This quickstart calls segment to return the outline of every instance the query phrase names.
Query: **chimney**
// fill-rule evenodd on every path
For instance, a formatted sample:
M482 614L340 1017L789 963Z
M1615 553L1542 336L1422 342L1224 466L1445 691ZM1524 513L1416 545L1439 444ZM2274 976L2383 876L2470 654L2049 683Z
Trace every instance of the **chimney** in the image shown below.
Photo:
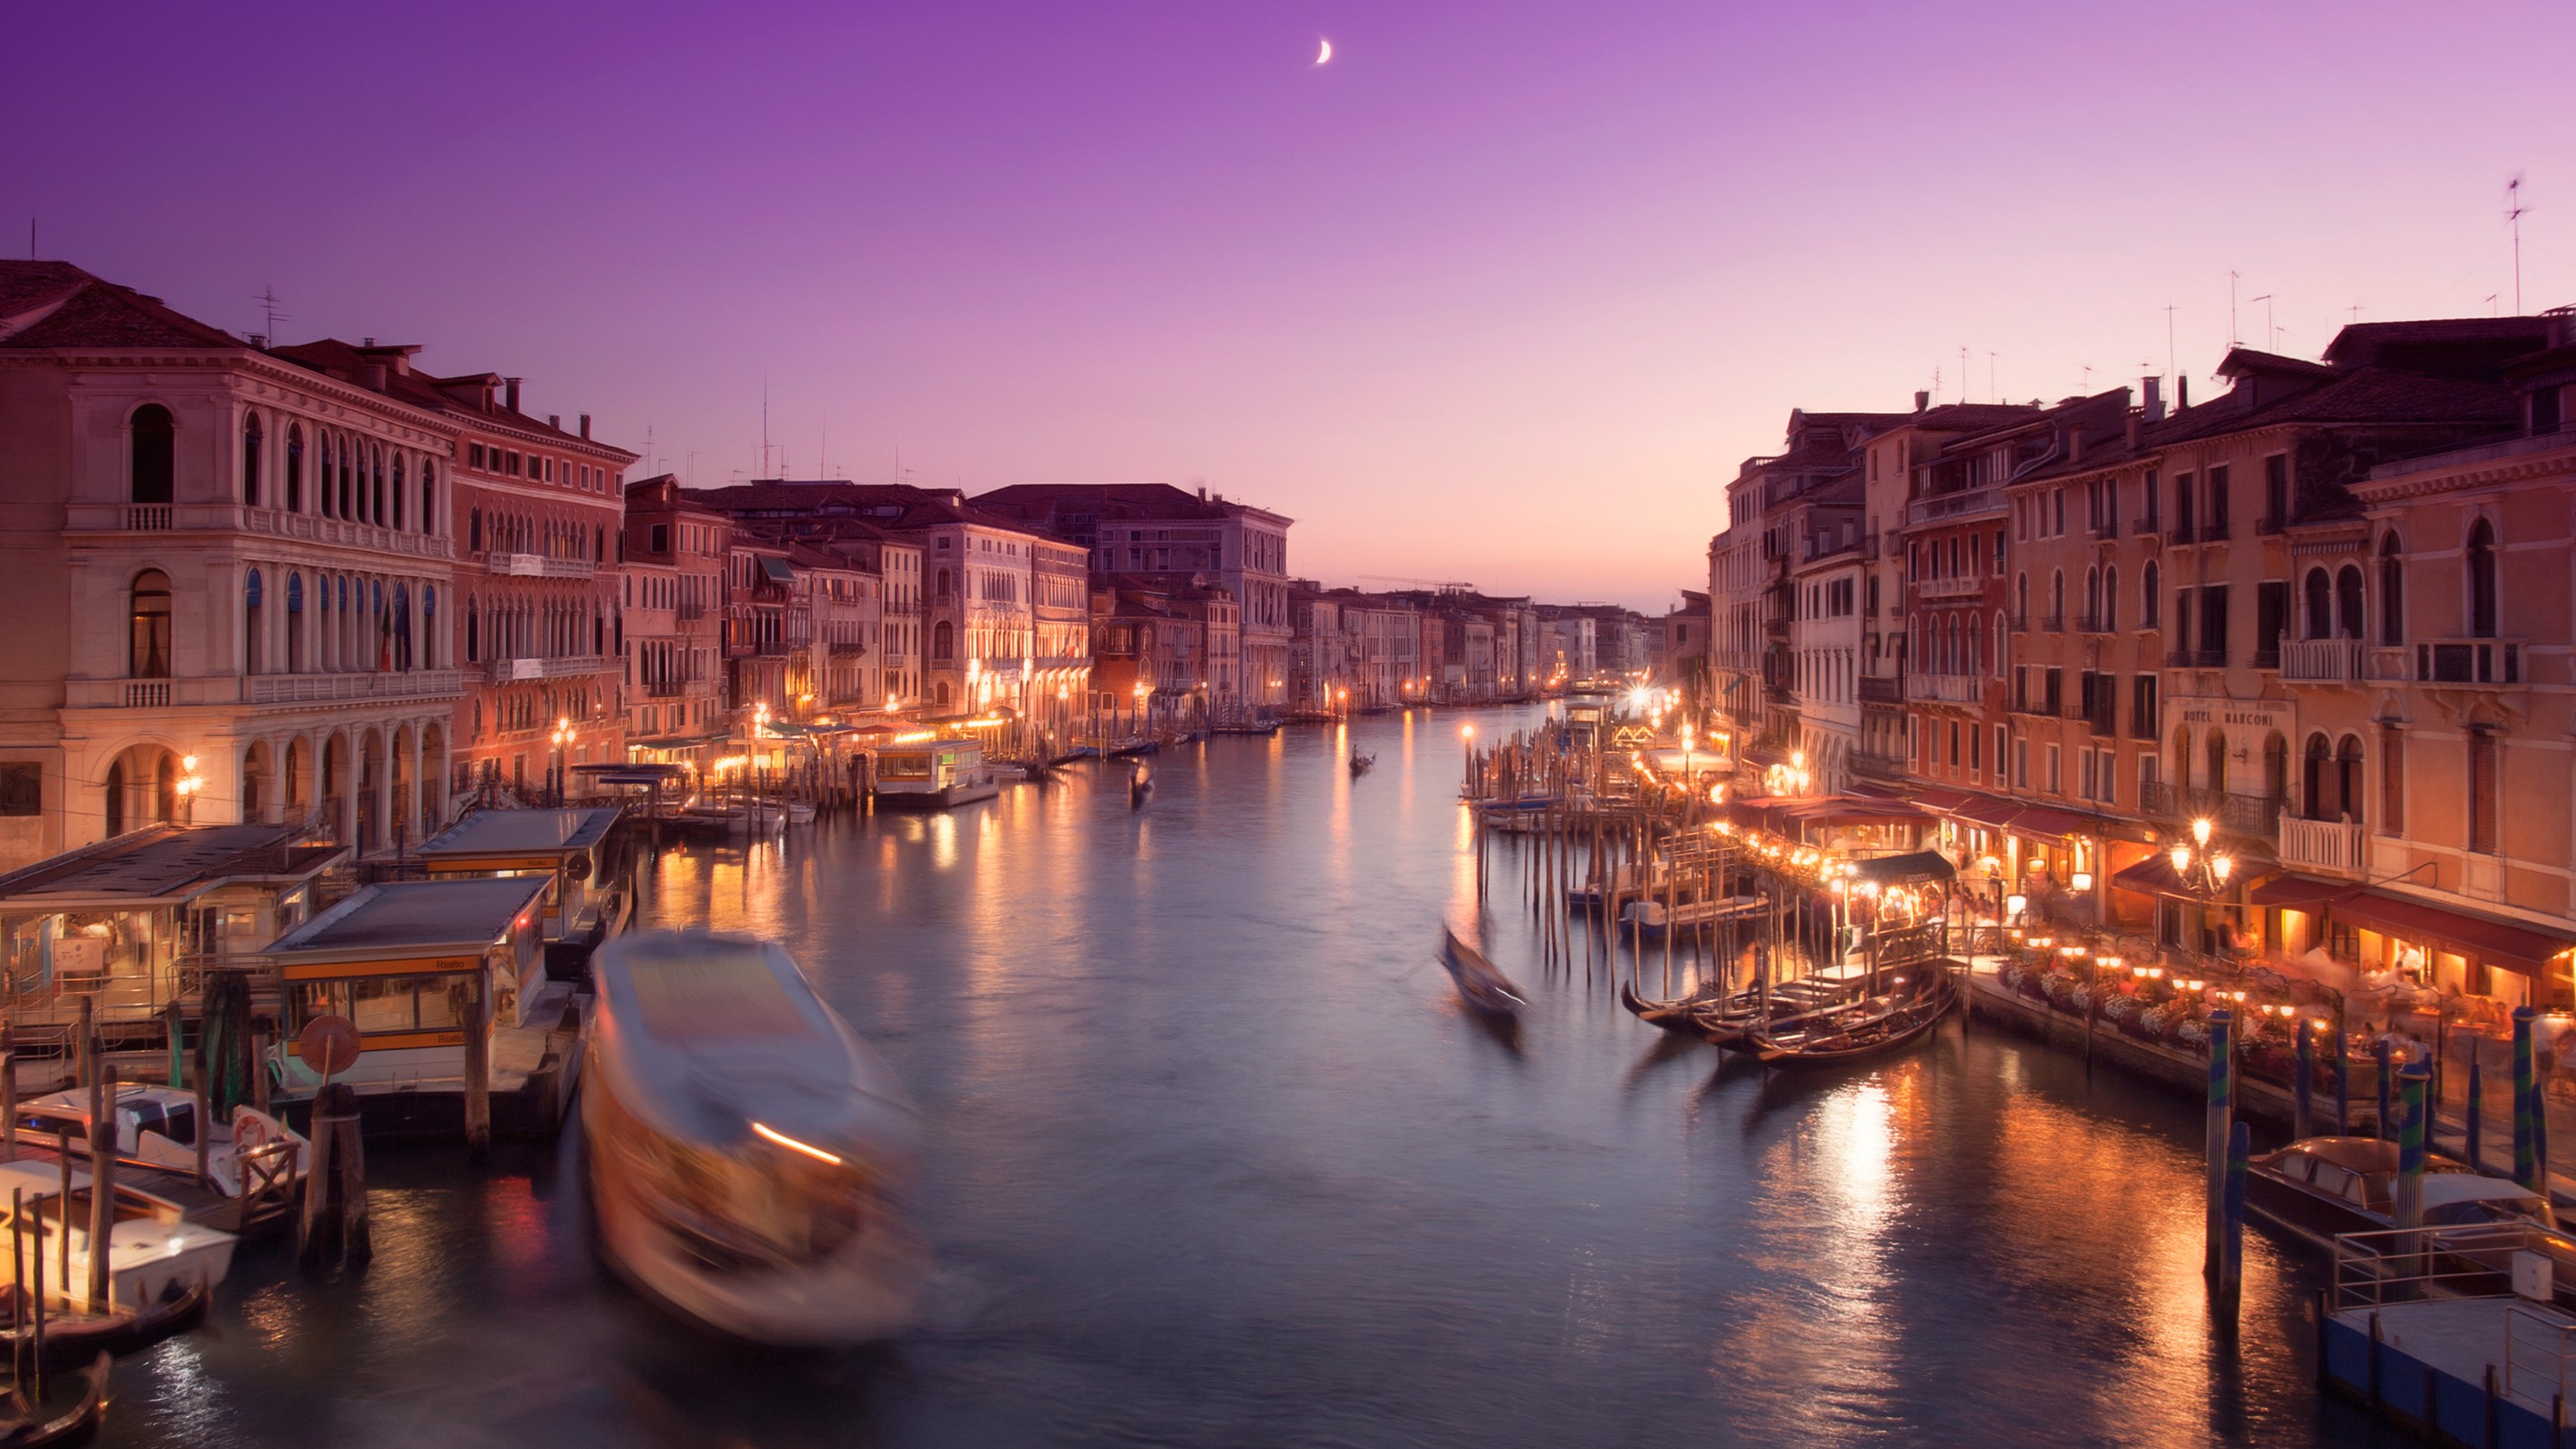
M548 415L548 427L560 432L560 423L561 419L560 415Z
M2187 410L2189 406L2188 395L2188 375L2177 375L2175 407L2177 412Z
M2161 376L2150 375L2142 378L2143 421L2148 424L2160 423L2166 415L2161 393Z
M2143 409L2131 408L2126 412L2126 447L2134 453L2141 447L2142 419Z
M591 415L582 413L579 417L579 436L586 440L591 438Z
M1207 492L1206 487L1202 486L1197 489L1197 494L1199 501L1204 502L1207 500Z
M1927 411L1930 404L1930 395L1928 390L1917 390L1914 394L1914 412L1919 414Z
M2080 464L2083 452L2083 434L2080 427L2069 426L2066 436L2067 451L2069 462L2073 464Z
M504 380L505 388L505 404L508 411L515 414L520 410L522 378L507 376Z
M371 362L366 365L365 374L365 384L369 389L382 392L388 388L388 368L383 362Z

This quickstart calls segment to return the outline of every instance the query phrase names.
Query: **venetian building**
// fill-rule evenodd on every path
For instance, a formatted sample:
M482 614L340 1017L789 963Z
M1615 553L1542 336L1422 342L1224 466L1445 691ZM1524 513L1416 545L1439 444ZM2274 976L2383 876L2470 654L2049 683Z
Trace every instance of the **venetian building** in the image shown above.
M62 262L0 262L0 607L11 621L0 678L0 865L12 867L159 821L303 823L367 851L416 837L445 814L449 721L461 688L443 623L453 606L452 428L438 409L315 370Z

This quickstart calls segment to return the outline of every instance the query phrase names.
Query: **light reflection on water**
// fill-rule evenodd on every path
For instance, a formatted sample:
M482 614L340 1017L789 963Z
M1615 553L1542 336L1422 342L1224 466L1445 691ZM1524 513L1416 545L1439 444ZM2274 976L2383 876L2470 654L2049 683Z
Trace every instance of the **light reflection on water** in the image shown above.
M1086 766L960 813L825 824L774 843L666 857L651 878L654 917L778 937L910 1080L932 1129L916 1207L942 1262L929 1323L892 1352L775 1358L707 1343L606 1283L583 1247L573 1147L503 1150L488 1171L443 1148L374 1155L378 1261L362 1280L311 1290L272 1245L245 1252L209 1329L125 1368L111 1444L614 1443L931 1446L1065 1444L2373 1443L2366 1421L2315 1402L2299 1315L2315 1269L2250 1240L2242 1336L2213 1334L2199 1278L2198 1110L1982 1028L1864 1072L1769 1076L1633 1022L1604 980L1546 970L1520 900L1519 845L1494 845L1482 934L1534 1001L1517 1039L1497 1039L1462 1011L1434 957L1443 916L1477 924L1472 835L1459 827L1457 715L1217 741L1157 760L1156 800L1130 811L1123 765ZM1352 750L1381 758L1354 780Z

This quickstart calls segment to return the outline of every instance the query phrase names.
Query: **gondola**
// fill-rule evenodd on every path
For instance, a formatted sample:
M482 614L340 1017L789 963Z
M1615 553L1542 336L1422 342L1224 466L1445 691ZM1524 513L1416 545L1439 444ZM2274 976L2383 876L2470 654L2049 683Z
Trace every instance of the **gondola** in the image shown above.
M1349 762L1349 769L1352 776L1357 777L1372 768L1375 762L1374 754L1366 756L1353 755Z
M79 1365L96 1354L128 1355L194 1327L204 1318L210 1298L210 1284L200 1277L181 1289L175 1284L159 1303L95 1316L49 1312L44 1325L43 1366L48 1371ZM0 1345L5 1345L15 1361L20 1346L33 1336L29 1327L13 1323L0 1330ZM0 1433L0 1449L13 1449L17 1442Z
M1155 783L1149 771L1139 765L1130 780L1130 797L1131 809L1139 809L1150 800L1155 788Z
M1797 1032L1781 1032L1777 1021L1767 1030L1748 1034L1738 1046L1766 1065L1795 1069L1832 1067L1892 1054L1927 1036L1957 1002L1957 993L1944 969L1930 965L1931 978L1916 991L1897 998L1861 1003L1857 1011L1820 1014Z
M1462 999L1473 1010L1493 1021L1516 1021L1525 1002L1511 982L1487 958L1444 927L1443 963L1450 973Z
M48 1417L42 1404L23 1413L7 1407L0 1407L0 1445L10 1449L34 1449L85 1442L97 1431L107 1408L107 1388L113 1360L103 1351L72 1374L77 1386L67 1408ZM0 1395L0 1406L13 1404L14 1398Z
M1706 1008L1728 1005L1728 995L1720 983L1710 982L1685 997L1663 1000L1646 998L1637 993L1631 984L1623 980L1619 984L1619 997L1622 1004L1642 1021L1661 1029L1687 1035L1699 1034L1691 1018Z

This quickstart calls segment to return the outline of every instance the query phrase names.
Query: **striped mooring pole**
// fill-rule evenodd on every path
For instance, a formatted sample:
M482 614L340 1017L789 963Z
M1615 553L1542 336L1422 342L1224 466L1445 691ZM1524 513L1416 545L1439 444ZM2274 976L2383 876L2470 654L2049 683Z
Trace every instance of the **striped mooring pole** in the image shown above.
M2469 1038L2469 1061L2464 1108L2465 1124L2465 1160L2473 1172L2482 1172L2482 1108L2483 1104L2482 1037L2473 1035Z
M2338 1011L2334 1025L2334 1067L2336 1095L2335 1135L2342 1136L2350 1135L2350 1078L2348 1040L2342 1013Z
M2228 1144L2223 1202L2223 1251L2218 1289L2223 1304L2232 1310L2241 1297L2246 1184L2250 1166L2250 1125L2241 1121L2233 1123Z
M2376 1112L2375 1134L2383 1140L2394 1140L2398 1134L2398 1124L2393 1112L2392 1094L2394 1086L2393 1045L2385 1033L2375 1041L2373 1053L2376 1067Z
M2315 1059L2310 1022L2303 1017L2297 1022L2295 1038L2294 1111L2294 1140L2303 1140L2312 1135L2312 1106Z

